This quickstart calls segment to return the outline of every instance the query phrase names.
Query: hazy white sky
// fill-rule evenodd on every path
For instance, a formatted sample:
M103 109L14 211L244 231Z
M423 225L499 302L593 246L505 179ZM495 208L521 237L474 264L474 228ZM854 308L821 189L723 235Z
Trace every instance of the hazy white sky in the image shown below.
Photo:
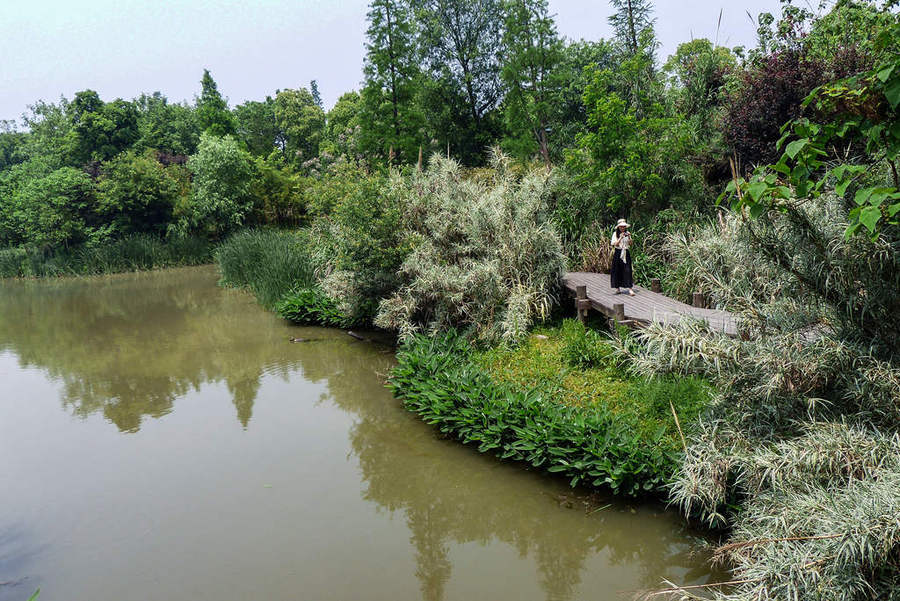
M327 108L344 92L360 87L368 0L0 0L0 119L17 119L35 99L53 101L87 88L97 90L103 99L132 98L143 92L161 91L174 101L190 100L198 93L203 68L208 68L232 106L249 99L260 99L280 88L299 87L316 78ZM682 42L698 37L715 38L720 9L724 9L718 43L729 46L754 44L756 30L746 13L778 12L779 0L656 0L656 29L662 45L660 57L667 57ZM594 40L611 35L606 19L611 10L606 0L549 0L562 36Z

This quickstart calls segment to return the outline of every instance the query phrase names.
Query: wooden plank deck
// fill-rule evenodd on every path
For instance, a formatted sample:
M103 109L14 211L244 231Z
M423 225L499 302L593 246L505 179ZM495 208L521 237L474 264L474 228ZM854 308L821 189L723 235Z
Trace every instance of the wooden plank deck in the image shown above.
M592 308L615 320L616 316L614 305L624 304L624 319L643 326L653 322L672 324L686 317L707 321L711 329L734 336L738 335L737 318L728 312L696 307L683 303L647 289L634 286L635 296L630 296L626 293L618 294L611 288L608 274L577 272L570 272L563 276L563 285L575 295L577 286L586 286L587 298Z

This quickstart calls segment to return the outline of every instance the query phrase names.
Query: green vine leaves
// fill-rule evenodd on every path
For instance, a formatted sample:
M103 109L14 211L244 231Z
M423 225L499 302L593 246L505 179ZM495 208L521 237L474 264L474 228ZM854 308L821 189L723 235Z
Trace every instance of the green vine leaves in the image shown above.
M896 161L900 152L900 121L897 110L900 103L900 25L893 25L879 34L876 46L880 55L873 69L855 76L835 81L813 90L804 101L803 107L819 117L820 124L805 117L792 120L784 126L777 148L784 151L777 164L758 167L747 180L733 170L733 178L717 201L729 201L732 209L756 219L769 210L785 210L790 202L819 196L829 184L839 196L845 197L852 186L853 196L849 203L849 224L845 234L848 239L862 228L874 239L884 228L900 226L900 187ZM890 168L894 185L885 185L884 181L872 182L871 167L883 162ZM837 148L845 149L842 157Z

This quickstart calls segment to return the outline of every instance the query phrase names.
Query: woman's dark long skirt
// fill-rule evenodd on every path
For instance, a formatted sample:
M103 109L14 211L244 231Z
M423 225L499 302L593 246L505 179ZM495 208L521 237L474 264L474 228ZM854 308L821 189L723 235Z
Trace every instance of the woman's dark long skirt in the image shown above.
M612 288L629 288L633 287L632 256L631 252L626 253L626 263L621 260L622 249L616 248L614 252L613 258L610 270L610 280Z

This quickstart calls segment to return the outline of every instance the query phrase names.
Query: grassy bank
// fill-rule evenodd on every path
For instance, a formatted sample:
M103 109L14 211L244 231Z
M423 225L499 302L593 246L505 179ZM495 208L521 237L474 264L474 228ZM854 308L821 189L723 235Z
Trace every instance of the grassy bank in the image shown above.
M337 302L323 292L316 276L316 260L313 253L314 243L310 241L308 230L260 230L245 230L234 235L219 246L214 255L222 276L223 285L250 290L262 305L297 325L318 325L336 327L359 325L358 321L347 316L340 308Z
M315 281L305 230L247 230L233 235L216 249L215 258L222 276L222 283L228 286L247 289L254 293L262 305L270 309L291 290L312 286Z
M596 333L584 329L576 322L564 322L561 326L541 331L513 350L478 351L453 332L432 338L419 336L402 347L389 383L407 408L448 435L503 458L526 462L537 468L567 477L571 484L599 487L630 496L659 495L673 477L681 457L682 445L671 409L678 411L682 427L689 430L708 399L707 387L698 379L640 380L621 374L609 347Z
M213 245L204 238L192 237L163 239L148 235L134 235L122 239L95 246L60 250L49 252L35 248L17 247L0 250L0 277L45 277L91 275L145 270L169 267L194 265L212 262Z

